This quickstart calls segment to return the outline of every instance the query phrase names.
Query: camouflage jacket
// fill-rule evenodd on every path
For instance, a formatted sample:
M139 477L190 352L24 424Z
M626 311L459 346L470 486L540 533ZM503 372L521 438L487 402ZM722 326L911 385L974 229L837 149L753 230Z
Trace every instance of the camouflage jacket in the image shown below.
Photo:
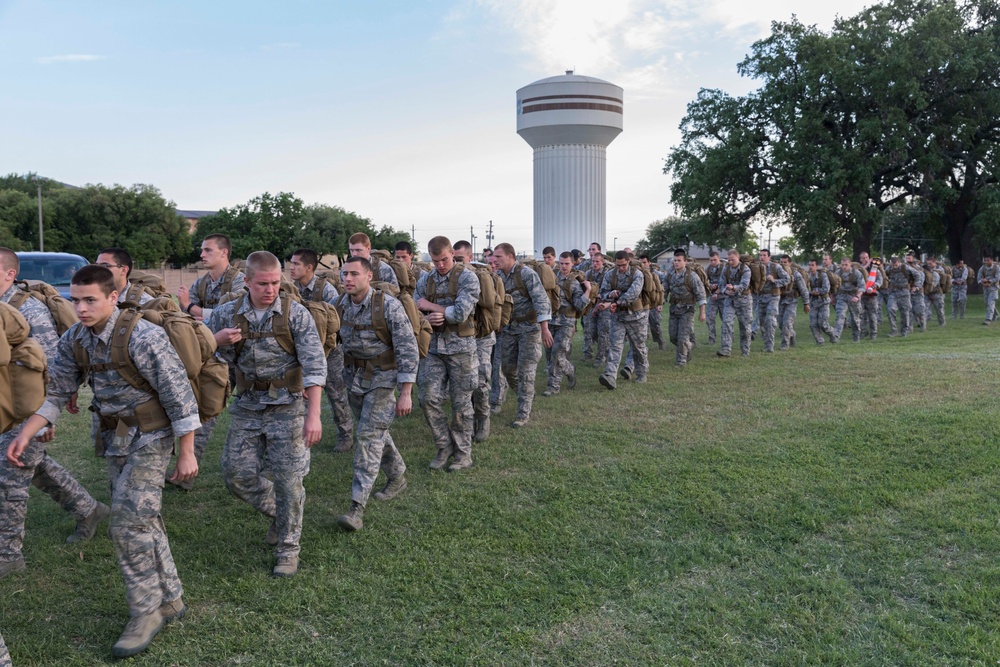
M922 287L924 280L923 272L916 269L904 263L900 263L899 267L893 268L891 265L884 268L889 290L894 292L901 291L909 291L911 284L911 280L914 287Z
M343 307L340 335L345 356L357 359L376 359L387 352L392 352L396 368L384 370L376 368L370 379L366 379L366 372L346 362L344 369L345 384L352 393L363 394L374 388L395 388L397 384L415 383L419 359L416 340L411 324L401 303L394 297L384 293L384 315L392 342L391 348L379 339L372 327L372 298L375 290L370 289L358 305L348 296L342 297Z
M501 330L514 335L539 331L539 323L551 320L552 316L550 302L538 274L530 268L517 262L509 273L505 274L501 269L497 271L504 285L506 293L513 298L513 306L510 323ZM518 269L528 295L524 295L521 290L517 289L514 274ZM536 314L534 322L527 320L519 322L515 319L527 317L532 309Z
M306 286L302 286L297 280L295 284L303 301L311 301L313 298L313 294L317 280L315 275ZM326 281L323 285L322 301L330 304L334 304L340 293L330 281Z
M822 270L817 269L816 273L808 272L809 280L808 291L811 299L818 299L827 302L830 289L830 282L827 272Z
M859 292L863 291L866 282L864 277L860 270L851 267L847 272L839 268L836 273L841 277L841 286L837 296L852 297L857 296Z
M979 269L977 276L977 281L981 284L985 281L989 281L991 285L983 285L984 289L996 289L1000 283L1000 264L994 263L992 267L988 267L984 263Z
M126 456L171 434L178 437L200 428L197 403L183 364L162 328L144 320L138 320L128 343L128 352L137 370L156 392L152 394L133 387L116 370L92 371L89 375L89 383L93 393L92 411L104 416L129 417L135 415L135 407L156 397L171 422L171 427L143 433L135 425L122 437L116 437L116 430L105 430L101 434L106 456ZM73 346L78 342L88 352L91 365L111 363L111 338L121 311L115 309L100 334L96 334L81 323L74 324L59 340L55 357L49 366L50 377L47 400L36 413L54 424L60 412L85 380L84 371L77 364Z
M796 297L791 289L786 293L781 295L780 302L783 304L794 304L797 298L801 298L803 305L809 305L809 289L804 278L799 271L791 268L785 271L790 275L790 284L794 286L798 294Z
M773 292L779 291L791 282L791 278L788 273L778 262L772 261L761 265L765 281L757 298L769 299L773 296L781 296ZM773 282L766 281L769 276L774 278Z
M584 288L577 279L569 279L568 283L570 292L570 299L567 298L566 290L561 287L568 279L557 270L556 279L560 287L560 307L559 312L555 313L550 323L551 327L561 327L566 326L575 327L577 317L564 314L565 309L572 307L578 312L582 312L588 306L590 301L589 296L585 296ZM591 283L591 290L598 290L598 285Z
M726 297L730 298L750 296L750 285L752 277L751 270L747 265L741 262L736 268L731 267L727 262L720 273L718 281L718 288L717 293L720 298ZM726 285L732 285L735 293L726 294Z
M601 288L601 298L606 301L610 300L609 295L614 291L618 291L619 295L615 301L617 304L616 315L619 321L635 321L648 316L648 309L632 311L628 309L629 304L640 299L644 282L644 277L641 271L629 266L623 274L615 267L604 276ZM611 286L617 272L616 287Z
M327 362L313 318L304 306L289 300L288 326L295 346L295 356L286 352L274 337L254 338L245 341L237 359L235 345L219 346L216 355L237 369L251 381L271 381L283 378L288 371L301 367L304 388L326 385ZM240 314L246 316L249 332L271 332L273 319L282 317L282 299L278 298L264 310L263 317L259 320L248 293L245 298L227 302L214 310L206 324L214 333L236 326L235 315ZM257 390L252 388L237 396L237 405L248 410L262 410L269 405L286 405L303 398L301 393L294 393L286 388L272 388L268 390Z
M36 340L42 347L49 363L54 359L59 338L55 322L52 317L47 306L42 302L30 295L20 306L19 311L24 317L30 326L30 337ZM17 285L13 285L0 296L0 302L9 303L16 293L18 289Z
M953 286L958 287L967 287L970 281L971 276L971 272L968 266L959 267L954 265L951 270L953 283Z
M138 302L140 306L145 304L155 298L147 291L144 290L140 292ZM132 287L132 282L127 281L124 289L119 292L118 301L119 304L124 302L129 291Z
M426 298L429 282L433 282L436 305L445 306L445 319L447 324L456 324L465 322L473 316L481 292L479 279L473 270L455 264L447 274L442 275L436 270L424 272L415 288L414 301ZM475 353L476 349L475 336L459 336L457 332L448 330L444 327L435 327L430 344L429 353L446 355L464 353ZM457 295L454 299L448 295L451 276L456 270L460 270L457 287Z
M388 261L381 260L377 257L370 257L368 261L372 264L374 271L374 280L391 283L398 288L399 284L394 270Z
M211 275L207 273L198 278L189 289L189 293L192 305L199 306L203 309L203 320L207 321L211 314L213 307L227 292L222 290L222 284L225 277L225 271L218 280L212 280ZM245 285L245 274L240 270L234 278L229 292L242 291ZM205 304L202 303L199 295L202 284L206 285Z
M680 272L672 268L665 275L664 288L670 297L670 306L701 306L707 304L707 298L704 286L701 279L693 270L686 268Z
M719 266L713 266L710 264L705 267L706 273L709 280L709 286L710 292L707 296L710 298L712 294L717 293L719 288L718 285L726 262L720 262Z
M604 278L611 268L611 265L604 263L601 270L599 271L592 267L588 268L584 273L585 279L591 283L594 290L600 291Z

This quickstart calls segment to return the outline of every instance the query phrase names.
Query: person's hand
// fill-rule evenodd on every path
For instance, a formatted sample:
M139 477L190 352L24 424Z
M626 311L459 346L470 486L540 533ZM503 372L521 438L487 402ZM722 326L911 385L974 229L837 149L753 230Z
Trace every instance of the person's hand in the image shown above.
M439 326L445 324L445 317L444 313L438 312L429 312L424 314L424 318L433 326Z
M310 448L314 445L319 442L322 437L322 426L321 419L316 416L307 415L304 421L303 434L306 448Z
M225 328L214 334L215 340L219 346L232 345L242 340L242 334L239 328L235 327L228 328Z
M66 407L67 412L74 415L79 413L78 399L78 395L75 391L74 394L70 398Z
M410 393L401 391L399 396L396 401L395 412L396 415L402 417L411 413L412 409L412 397Z
M175 482L183 482L188 481L196 477L199 471L197 460L193 453L182 452L177 455L177 464L173 475L171 476L170 481Z

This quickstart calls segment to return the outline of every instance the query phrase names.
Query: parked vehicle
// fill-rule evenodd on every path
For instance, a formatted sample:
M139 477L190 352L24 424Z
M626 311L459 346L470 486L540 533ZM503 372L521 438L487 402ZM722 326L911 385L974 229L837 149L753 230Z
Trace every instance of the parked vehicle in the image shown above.
M56 288L63 297L69 298L70 279L77 270L91 263L86 259L79 255L57 252L16 252L20 264L19 279L30 280L40 280L48 283Z

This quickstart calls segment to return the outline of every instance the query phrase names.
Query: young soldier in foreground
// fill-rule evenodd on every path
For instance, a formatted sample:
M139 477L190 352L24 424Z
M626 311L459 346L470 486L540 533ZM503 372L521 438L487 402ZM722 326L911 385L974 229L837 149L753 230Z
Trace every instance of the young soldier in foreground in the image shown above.
M474 412L472 402L472 392L478 381L478 362L474 313L480 294L479 280L475 273L454 261L454 252L449 239L443 236L435 236L427 243L434 269L422 275L413 295L417 305L433 328L428 355L419 366L417 382L419 401L437 448L437 454L430 464L432 470L442 470L454 456L448 471L453 472L472 467L472 441L474 429ZM450 398L452 415L450 426L444 409L446 382Z
M353 450L353 421L343 378L343 349L339 346L330 351L327 361L327 378L325 390L337 428L337 441L334 452L345 452ZM288 263L290 277L295 284L303 301L321 300L334 306L339 295L336 288L329 280L317 278L315 274L319 261L317 253L310 249L303 248L295 251Z
M373 270L367 259L355 255L345 262L342 272L342 281L347 294L339 299L338 308L341 318L341 337L345 355L344 377L349 393L349 400L356 419L356 441L350 510L338 518L338 524L347 531L362 530L365 506L381 467L387 475L387 484L374 498L381 500L391 499L406 489L405 464L389 433L394 416L405 416L412 411L412 388L417 376L419 354L412 326L401 303L392 296L371 289ZM386 328L380 332L375 325L375 312L380 312ZM399 398L394 397L398 385Z
M230 408L231 420L221 460L224 482L232 494L273 520L266 539L275 549L276 562L271 575L278 577L294 576L298 568L305 494L303 479L309 470L310 448L322 438L321 399L328 366L313 318L304 306L279 295L281 267L277 257L266 251L251 252L246 263L248 294L216 308L208 322L219 346L217 354L236 370L236 399ZM273 474L273 482L262 474L266 465Z
M483 442L489 437L490 429L490 396L493 368L493 356L496 340L496 335L493 331L486 336L476 337L476 353L478 369L478 377L476 385L472 393L472 401L474 417L474 423L473 442ZM470 265L472 261L472 247L469 241L461 240L454 244L454 262Z
M562 252L559 261L559 271L556 277L560 288L560 308L549 323L553 338L552 357L548 372L547 388L542 396L552 396L559 393L563 374L566 374L567 384L571 390L576 384L575 368L570 359L572 341L575 331L576 313L585 309L589 303L591 289L596 289L587 282L582 287L578 280L569 276L574 269L573 258L571 252Z
M13 465L5 460L0 460L0 498L4 499L0 506L0 578L25 568L22 548L29 495L29 488L32 484L49 495L77 520L76 531L66 539L68 543L92 539L98 525L109 515L109 507L95 500L70 473L47 454L42 439L35 438L22 456L23 467ZM58 341L55 323L47 307L33 296L27 296L17 309L30 325L30 337L37 341L43 349L48 363L54 362ZM0 302L9 304L13 297L23 295L14 283L19 270L19 261L15 253L7 248L0 248ZM4 451L19 432L20 426L0 435L0 451Z
M135 324L126 347L136 369L149 385L149 390L136 389L115 370L110 350L120 316L113 276L108 269L91 264L77 271L71 281L71 301L80 320L60 338L51 371L46 403L26 421L21 432L7 449L7 461L16 466L24 465L20 458L34 435L54 422L83 382L88 379L94 395L92 407L98 421L96 451L106 459L112 498L109 532L124 579L131 618L111 653L116 657L128 657L144 650L167 621L185 614L181 585L160 515L162 484L173 450L175 437L181 438L174 480L184 481L197 475L198 467L193 451L194 432L199 426L198 407L183 365L163 329L140 318Z
M615 267L606 274L601 289L601 302L596 307L601 310L607 310L612 313L609 340L608 360L604 372L599 379L600 383L609 390L615 389L618 369L627 337L635 357L635 382L646 383L648 368L648 354L646 344L648 332L648 310L641 308L641 295L644 279L642 272L631 267L628 249L615 253Z
M508 295L512 296L513 302L510 323L501 330L500 342L503 373L512 387L516 387L518 404L516 416L511 425L515 429L525 426L530 418L535 390L535 380L538 362L541 355L540 341L547 348L551 348L553 341L549 328L552 307L537 272L517 262L514 248L511 244L501 243L494 248L494 256L499 274Z
M666 284L670 299L668 333L671 343L676 346L676 366L683 367L690 360L692 349L693 327L695 308L697 307L699 321L704 322L706 318L706 306L707 300L704 285L700 277L692 270L688 269L686 253L681 249L674 252L672 269L667 273Z
M190 289L182 285L178 289L178 301L181 309L195 317L207 322L221 298L231 292L244 290L246 275L230 263L231 243L229 237L223 234L211 234L204 239L201 246L201 259L208 272L197 279ZM207 420L195 434L194 452L199 466L218 418L214 417ZM193 480L179 483L175 481L169 482L187 492L193 488Z

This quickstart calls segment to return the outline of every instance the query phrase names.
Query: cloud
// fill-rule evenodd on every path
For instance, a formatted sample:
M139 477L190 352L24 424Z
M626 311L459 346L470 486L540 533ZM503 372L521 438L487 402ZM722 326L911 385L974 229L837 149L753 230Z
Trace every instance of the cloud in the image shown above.
M36 62L43 65L64 62L88 62L106 59L105 55L83 54L68 54L66 55L61 55L40 57L36 58Z

